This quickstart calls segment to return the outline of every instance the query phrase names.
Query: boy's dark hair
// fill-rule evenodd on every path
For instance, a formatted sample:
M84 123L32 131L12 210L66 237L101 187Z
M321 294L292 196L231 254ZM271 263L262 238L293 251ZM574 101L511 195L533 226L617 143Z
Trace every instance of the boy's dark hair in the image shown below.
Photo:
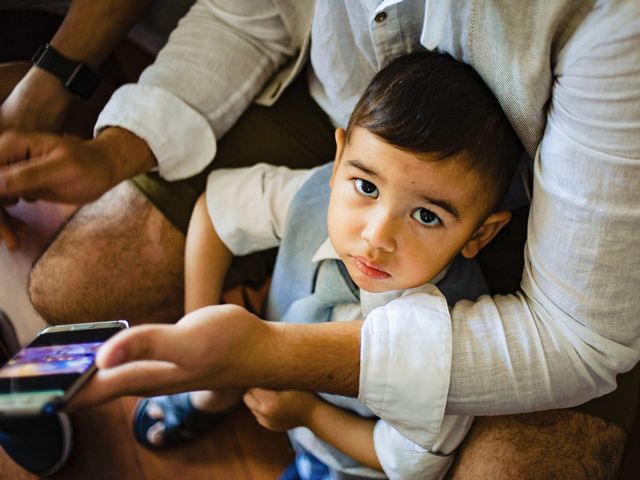
M347 141L355 127L361 127L393 146L418 154L427 154L432 158L443 159L455 156L465 161L467 168L479 173L486 183L488 208L492 209L505 195L518 163L522 149L521 143L497 101L482 79L471 67L457 61L448 55L424 51L397 58L375 75L354 109L350 118L346 133Z

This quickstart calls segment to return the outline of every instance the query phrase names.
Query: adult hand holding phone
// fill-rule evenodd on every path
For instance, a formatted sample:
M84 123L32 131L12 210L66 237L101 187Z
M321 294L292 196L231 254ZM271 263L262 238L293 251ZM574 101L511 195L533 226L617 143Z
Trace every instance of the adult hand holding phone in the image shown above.
M96 358L98 372L70 403L69 408L75 409L97 404L125 395L149 396L181 392L232 387L262 387L276 389L318 390L339 394L355 396L358 390L361 321L328 322L324 324L300 324L263 321L243 308L233 305L220 305L202 308L187 315L175 325L145 325L132 328L115 336L100 349Z
M129 326L125 320L61 325L46 328L28 345L11 358L0 370L0 420L29 416L36 416L46 411L53 411L70 399L81 386L95 371L94 359L96 350L106 339Z
M254 375L253 363L264 352L269 350L275 324L268 324L241 307L233 305L219 305L202 308L187 315L174 325L145 325L134 327L114 337L102 346L96 357L97 374L78 394L70 404L71 409L97 404L125 395L140 395L144 396L229 386L240 383L248 385L261 383L263 379Z

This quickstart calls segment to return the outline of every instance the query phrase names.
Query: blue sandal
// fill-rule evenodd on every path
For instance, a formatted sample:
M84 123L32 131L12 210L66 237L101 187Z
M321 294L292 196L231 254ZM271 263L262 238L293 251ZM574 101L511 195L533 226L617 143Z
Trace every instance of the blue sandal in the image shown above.
M177 394L140 399L135 408L133 418L133 426L134 436L141 445L152 450L158 450L190 440L198 434L208 430L227 412L217 413L208 413L195 408L191 402L189 392ZM164 423L164 442L160 445L153 445L148 438L148 433L151 427L159 423ZM148 409L151 404L158 406L164 412L164 417L159 420L148 415Z

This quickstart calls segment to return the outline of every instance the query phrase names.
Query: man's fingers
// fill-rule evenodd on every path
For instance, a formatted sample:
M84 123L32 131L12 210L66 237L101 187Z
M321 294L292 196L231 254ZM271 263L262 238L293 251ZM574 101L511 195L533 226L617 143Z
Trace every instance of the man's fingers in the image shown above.
M44 148L48 143L51 137L49 135L36 133L27 133L15 131L8 131L0 134L0 167L6 165L30 159L41 154L47 148Z
M154 361L137 361L106 370L99 370L87 385L81 389L77 396L71 401L67 408L71 411L109 401L118 397L128 395L149 396L173 393L190 390L190 380L184 370L171 363Z
M6 198L0 197L0 207L6 207L14 205L18 203L19 199L18 197L8 197Z
M23 162L12 164L0 169L0 196L5 197L18 197L23 196L35 200L36 192L45 186L51 179L56 167L55 163L47 158L42 157L40 158L32 158L27 162Z
M11 221L12 219L4 210L0 208L0 243L2 243L11 251L16 250L19 246L19 239L11 225Z
M181 351L189 346L179 340L179 332L175 325L143 325L126 330L116 335L102 346L98 352L95 363L102 369L112 368L125 363L140 360L154 360L179 363L185 354Z
M258 401L254 394L253 389L250 388L245 391L243 395L243 401L248 408L253 411L254 410L258 407Z

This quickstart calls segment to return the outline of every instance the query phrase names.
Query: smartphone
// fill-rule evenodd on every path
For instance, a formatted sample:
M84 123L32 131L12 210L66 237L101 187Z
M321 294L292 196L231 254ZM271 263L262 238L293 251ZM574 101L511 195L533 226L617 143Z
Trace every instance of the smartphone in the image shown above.
M51 413L65 404L91 376L96 370L94 361L98 348L110 337L128 327L128 323L123 320L113 321L64 325L49 327L40 332L34 341L21 350L0 369L0 419Z

